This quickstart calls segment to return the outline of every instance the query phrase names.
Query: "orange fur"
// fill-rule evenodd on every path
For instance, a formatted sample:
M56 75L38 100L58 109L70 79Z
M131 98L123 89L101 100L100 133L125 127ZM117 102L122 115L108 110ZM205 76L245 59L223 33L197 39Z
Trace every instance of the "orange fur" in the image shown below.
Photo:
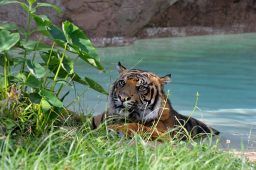
M108 125L108 128L111 129L112 129L118 132L122 132L126 137L131 137L135 134L138 134L151 140L162 139L168 139L171 137L160 131L156 128L152 127L148 127L138 123L128 123L126 124L118 124Z
M164 84L170 82L171 76L170 74L163 77L160 77L153 73L136 69L129 70L127 69L119 63L118 64L119 78L114 82L109 94L109 103L107 112L104 113L93 118L93 128L97 128L101 122L115 115L120 118L125 117L130 120L129 122L125 121L108 125L108 128L122 132L127 136L132 136L135 132L141 135L146 134L151 134L151 139L155 139L169 133L169 137L177 137L183 139L198 137L201 134L210 134L219 135L218 131L208 126L202 122L194 118L180 114L173 109L167 95L164 92Z

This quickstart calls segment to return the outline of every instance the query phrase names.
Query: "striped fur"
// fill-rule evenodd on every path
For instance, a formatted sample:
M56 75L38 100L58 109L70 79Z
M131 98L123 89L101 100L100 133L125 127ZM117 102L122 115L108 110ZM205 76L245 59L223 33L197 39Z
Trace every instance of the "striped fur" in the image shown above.
M182 138L186 138L184 134L194 137L200 134L204 134L211 133L217 135L220 133L216 130L209 127L205 124L197 119L185 116L178 113L173 109L170 102L168 98L165 94L163 89L165 84L170 81L170 75L160 77L153 73L141 70L135 69L129 70L127 69L119 63L118 66L118 70L120 74L119 78L114 82L109 94L109 107L106 115L110 116L113 115L119 115L120 117L124 117L128 119L133 123L138 123L150 127L155 126L159 132L164 133L173 129L176 129L172 134L180 135L181 133ZM102 116L100 120L103 120Z

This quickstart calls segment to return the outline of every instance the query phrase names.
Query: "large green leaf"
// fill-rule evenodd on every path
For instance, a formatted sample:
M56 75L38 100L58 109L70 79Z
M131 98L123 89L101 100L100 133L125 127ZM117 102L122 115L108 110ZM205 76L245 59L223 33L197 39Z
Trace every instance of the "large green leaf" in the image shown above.
M48 102L52 105L58 107L63 107L63 103L54 95L54 93L46 89L41 89L39 93L42 97L44 97L47 101Z
M45 112L51 109L51 106L48 102L48 101L43 98L42 98L40 103L43 111Z
M97 82L93 80L88 77L84 77L84 79L87 83L89 87L95 90L104 94L108 95L108 94L102 86L97 83Z
M81 29L72 23L68 21L66 21L62 23L62 29L67 41L71 47L71 51L74 52L79 55L79 57L93 66L99 68L97 69L103 70L103 68L100 63L99 60L99 58L96 52L96 50L92 44L90 40Z
M73 80L81 84L88 86L93 89L101 93L108 95L108 94L102 86L95 81L87 77L86 77L83 79L75 73L74 74L72 77L72 81Z
M55 74L56 74L57 69L60 63L60 61L62 57L62 55L64 55L64 56L63 60L61 64L61 68L58 76L62 78L66 77L67 74L72 74L74 71L74 64L73 62L67 55L56 52L52 51L54 52L50 52L42 54L41 56L45 63L49 69L50 70Z
M21 64L25 63L27 61L23 58L25 57L20 57L16 56L17 54L9 54L8 63L9 66L14 66L14 67ZM0 54L0 66L4 67L4 59L3 55ZM16 55L14 56L12 55Z
M92 45L91 41L89 39L84 33L82 30L72 23L68 21L66 21L62 23L62 29L68 43L69 43L73 46L78 50L80 51L84 51L88 53L92 57L98 60L99 59L97 55L96 50Z
M74 72L74 64L72 60L70 60L66 55L63 60L62 66L60 70L59 71L58 77L60 78L64 78L68 76L74 81L84 85L88 86L93 89L101 93L106 94L108 94L107 93L102 86L98 84L98 83L87 77L84 79L81 78L78 74ZM61 55L61 54L54 52L53 51L51 57L49 53L48 51L48 53L44 53L44 55L42 55L42 59L44 60L45 64L48 62L49 62L48 67L48 69L52 71L55 75L57 70L57 69ZM49 58L50 56L50 60Z
M19 4L28 14L30 11L30 10L28 6L29 5L27 5L23 2L18 1L14 0L0 0L0 7L1 5L14 4Z
M42 98L37 92L35 92L31 93L27 94L27 95L32 103L40 104L38 103L40 103Z
M66 56L65 55L61 69L59 71L58 77L60 78L64 78L68 76L74 81L84 85L88 86L93 89L101 93L106 94L108 94L107 93L102 86L98 84L98 83L87 77L84 79L81 78L78 74L74 72L73 67L73 62ZM57 70L57 69L61 55L61 54L54 52L53 51L50 57L50 52L47 53L43 53L45 54L41 55L45 63L45 65L47 65L49 70L51 70L55 75ZM47 62L49 62L48 66L47 63Z
M100 61L95 49L89 39L80 28L68 21L63 22L62 25L62 30L60 29L51 22L46 16L42 16L36 15L34 13L33 17L41 32L48 36L59 45L64 48L66 43L68 43L68 47L67 50L77 54L79 57L91 65L99 69L99 70L103 70L104 69L100 63Z
M37 25L38 28L39 26L39 30L42 31L46 31L48 26L50 26L52 23L46 15L39 15L33 14L32 16ZM47 32L43 32L44 34Z
M4 5L16 3L21 3L19 1L11 0L0 0L0 5Z
M0 30L0 52L4 51L8 51L10 49L14 46L15 46L18 41L20 40L20 36L19 33L12 33L6 30Z
M18 29L17 25L13 23L1 22L0 26L0 30L6 30L13 31Z
M25 83L27 79L26 74L27 73L19 73L15 75L15 78L18 82Z
M101 62L92 58L91 57L89 54L83 51L78 51L77 53L80 58L88 63L93 66L98 68L100 70L104 70L104 67L99 63Z
M26 85L33 88L40 88L42 83L42 82L38 80L35 76L31 75L28 75L26 80L25 85Z
M37 78L41 78L45 76L46 72L45 68L43 67L38 63L34 62L30 60L27 60L27 67L31 74L32 74Z
M36 1L37 0L27 0L27 1L31 7Z
M50 47L48 45L38 42L40 41L35 41L31 40L27 41L21 40L20 43L21 48L23 48L29 51L36 51L40 50L43 51L50 50Z
M25 11L28 13L33 13L36 11L32 8L28 8L30 7L26 4L22 2L19 2L20 5L23 9Z
M47 31L48 31L52 39L57 43L63 47L64 47L65 41L66 41L65 37L63 33L57 26L53 25L52 25L48 27L47 26Z
M47 36L57 43L63 47L66 42L66 39L63 32L56 26L51 22L47 16L43 15L35 15L34 13L33 17L36 23L39 28L40 31Z

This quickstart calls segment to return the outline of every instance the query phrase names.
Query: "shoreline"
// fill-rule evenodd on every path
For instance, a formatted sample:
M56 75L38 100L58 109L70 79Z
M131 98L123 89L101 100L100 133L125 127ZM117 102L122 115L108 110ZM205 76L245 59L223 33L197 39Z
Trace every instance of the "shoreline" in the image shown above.
M118 47L125 46L133 44L136 40L144 39L161 38L183 37L197 36L212 35L220 35L239 34L248 33L252 33L256 32L252 30L247 30L246 26L244 25L234 25L230 27L214 27L196 26L174 27L149 27L144 29L137 34L137 36L131 37L120 36L106 37L92 37L91 40L93 42L94 46L98 48L107 47Z

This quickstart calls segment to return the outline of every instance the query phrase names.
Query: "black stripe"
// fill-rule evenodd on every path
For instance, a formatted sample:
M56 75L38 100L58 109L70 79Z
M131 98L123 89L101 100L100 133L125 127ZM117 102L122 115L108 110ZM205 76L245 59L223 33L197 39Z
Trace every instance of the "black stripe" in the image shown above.
M142 97L144 96L139 96L139 99L142 104L143 104L143 100Z
M159 97L159 93L157 89L156 92L156 94L154 102L151 106L153 108L151 110L154 108L157 102Z
M150 105L153 98L154 92L154 88L151 88L150 91L151 94L150 99Z

